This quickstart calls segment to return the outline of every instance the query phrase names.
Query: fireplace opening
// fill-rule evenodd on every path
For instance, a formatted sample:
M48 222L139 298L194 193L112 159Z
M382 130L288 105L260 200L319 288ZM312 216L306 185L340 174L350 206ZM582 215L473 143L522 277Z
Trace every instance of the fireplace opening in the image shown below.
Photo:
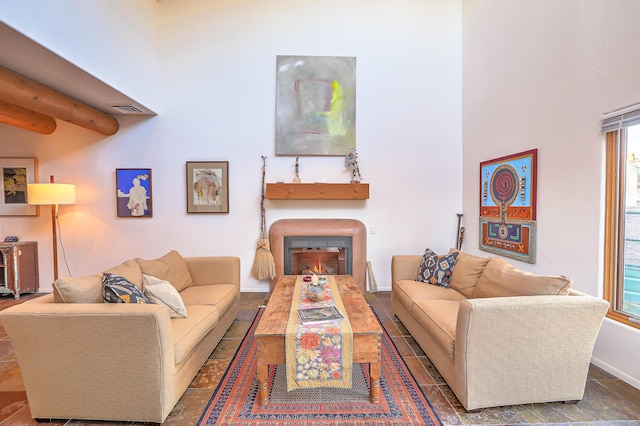
M291 236L284 238L284 262L283 266L285 275L302 275L315 273L325 275L350 275L352 271L352 236Z

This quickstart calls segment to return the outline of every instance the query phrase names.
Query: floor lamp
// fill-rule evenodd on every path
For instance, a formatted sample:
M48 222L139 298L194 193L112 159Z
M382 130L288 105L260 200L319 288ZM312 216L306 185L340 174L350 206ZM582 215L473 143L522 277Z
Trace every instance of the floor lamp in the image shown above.
M76 200L75 193L75 185L71 184L54 183L54 176L50 176L50 183L33 183L27 185L27 200L29 205L51 205L52 234L53 246L54 281L58 279L58 262L57 251L58 245L57 240L58 206L61 204L75 204Z

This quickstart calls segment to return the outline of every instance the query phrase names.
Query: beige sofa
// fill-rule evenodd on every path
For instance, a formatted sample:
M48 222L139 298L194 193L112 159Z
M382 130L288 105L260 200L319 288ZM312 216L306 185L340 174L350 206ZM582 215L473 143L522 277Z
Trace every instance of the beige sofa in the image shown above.
M117 420L124 421L163 422L238 314L240 293L240 260L235 257L183 257L174 251L152 261L135 258L107 271L124 277L138 287L142 287L142 273L169 281L178 291L187 310L187 318L171 318L171 308L161 304L104 303L102 297L102 273L84 277L59 279L54 284L54 293L31 300L0 312L0 317L15 351L22 375L32 416L36 418Z
M400 255L392 257L392 304L394 312L440 372L466 410L474 410L486 407L557 401L576 402L583 397L593 346L608 306L605 301L570 289L571 282L568 278L536 275L518 269L499 258L482 258L460 252L455 263L448 288L417 281L422 255Z

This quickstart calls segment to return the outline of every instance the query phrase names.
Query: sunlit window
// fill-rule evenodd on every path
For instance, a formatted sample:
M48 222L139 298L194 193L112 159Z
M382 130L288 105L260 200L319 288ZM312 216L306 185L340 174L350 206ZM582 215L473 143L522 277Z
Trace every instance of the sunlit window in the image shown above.
M605 296L611 304L609 317L640 328L640 125L632 125L607 133L607 211L605 267Z

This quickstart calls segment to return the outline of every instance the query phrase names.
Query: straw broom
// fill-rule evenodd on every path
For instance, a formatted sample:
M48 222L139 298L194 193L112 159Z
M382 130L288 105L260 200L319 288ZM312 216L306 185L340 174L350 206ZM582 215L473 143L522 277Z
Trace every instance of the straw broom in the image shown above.
M260 280L267 279L272 279L276 276L275 268L275 264L272 253L270 251L270 245L266 233L266 224L264 203L265 197L265 173L266 169L265 162L266 156L261 156L263 164L262 169L262 190L260 206L261 210L261 235L258 241L253 266L251 272L251 276Z

